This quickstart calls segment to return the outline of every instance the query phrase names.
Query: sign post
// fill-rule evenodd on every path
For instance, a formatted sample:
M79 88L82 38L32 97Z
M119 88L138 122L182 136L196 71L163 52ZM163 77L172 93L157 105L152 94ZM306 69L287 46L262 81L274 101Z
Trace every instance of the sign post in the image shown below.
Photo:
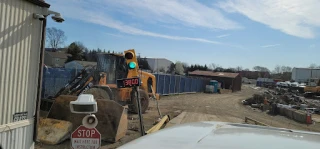
M137 99L135 104L137 105L139 118L140 126L141 136L145 135L143 120L143 118L141 110L141 104L140 99L139 86L141 86L141 79L139 77L136 77L132 78L128 78L118 79L117 82L117 87L120 88L132 88L132 92L134 97L132 97Z
M136 101L138 106L138 113L139 117L140 127L141 136L144 136L145 135L144 126L142 113L141 108L140 95L139 91L139 87L138 86L134 86L136 87L133 87L133 91L137 94L135 94L137 99Z
M99 149L101 146L101 135L96 128L86 128L85 126L81 125L71 134L71 145L72 149Z

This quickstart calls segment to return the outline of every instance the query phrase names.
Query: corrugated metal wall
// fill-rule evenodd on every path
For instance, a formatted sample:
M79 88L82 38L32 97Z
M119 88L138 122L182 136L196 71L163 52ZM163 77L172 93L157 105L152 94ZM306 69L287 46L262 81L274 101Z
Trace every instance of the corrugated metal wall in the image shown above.
M3 148L4 149L21 149L34 148L34 145L32 135L31 137L29 136L33 134L33 125L27 125L29 126L20 127L15 129L9 130L7 127L6 131L0 133L0 142Z
M185 76L174 75L162 74L154 74L156 78L156 92L160 94L161 95L176 94L188 92L204 92L205 88L205 85L209 84L209 80L207 79L195 78L189 78ZM42 98L48 98L49 96L53 96L73 78L75 74L75 70L73 69L55 68L47 68L49 69L44 69L42 87Z
M320 78L320 69L316 69L302 68L293 68L292 73L292 79L298 82L309 82L307 81L311 78Z
M174 75L164 74L154 74L156 78L157 82L156 92L161 95L177 94L181 93L196 92L204 92L205 88L205 85L209 84L209 80L207 79L194 78L190 78L185 76Z
M35 103L37 96L38 72L41 35L41 23L39 20L33 19L33 13L42 13L42 8L23 0L1 0L0 3L0 126L13 122L13 115L18 112L28 112L27 119L32 119L35 111ZM16 149L29 148L31 145L32 134L32 125L24 128L20 128L13 130L2 132L0 132L2 146L7 149ZM11 147L11 145L21 143L21 146L15 146ZM29 139L22 141L24 143L18 142L23 139Z

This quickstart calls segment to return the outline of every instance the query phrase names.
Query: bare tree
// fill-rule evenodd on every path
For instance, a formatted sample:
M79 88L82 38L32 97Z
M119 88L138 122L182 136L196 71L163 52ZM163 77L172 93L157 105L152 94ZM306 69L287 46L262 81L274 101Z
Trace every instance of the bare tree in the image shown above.
M310 64L309 68L317 68L317 65L313 63L311 64Z
M281 71L281 67L282 66L278 65L274 68L274 73L277 74L283 73Z
M50 46L52 48L56 49L60 47L65 43L63 42L67 39L66 38L64 31L61 30L54 27L50 28L47 28L46 34L47 38L48 39L46 39Z
M245 68L244 71L250 71L250 69L249 68Z
M282 66L281 68L282 72L291 72L292 70L292 68L288 66Z
M210 69L215 70L216 68L221 67L220 65L213 63L212 62L209 66Z
M239 66L238 66L234 69L238 72L239 72L243 70L243 67Z
M232 67L225 69L224 72L233 72L231 73L238 71L234 68L230 68Z
M253 70L263 72L270 72L270 70L268 68L260 66L255 66L254 65Z

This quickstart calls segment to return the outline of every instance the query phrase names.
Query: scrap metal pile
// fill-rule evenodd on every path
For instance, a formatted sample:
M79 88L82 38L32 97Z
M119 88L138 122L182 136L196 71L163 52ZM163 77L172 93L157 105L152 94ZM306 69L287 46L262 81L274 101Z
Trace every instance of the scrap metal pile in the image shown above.
M255 94L251 97L241 102L245 105L249 105L255 107L258 105L262 106L266 100L269 105L275 104L286 105L292 108L296 109L300 109L301 105L306 108L313 108L320 109L320 100L314 99L310 99L303 97L300 93L292 91L288 91L288 89L280 88L278 88L274 90L267 90L260 94Z
M260 109L263 111L268 111L269 114L275 115L279 114L298 121L302 122L306 122L306 119L308 119L308 115L315 114L319 114L320 104L320 100L314 99L310 99L303 97L303 94L283 88L277 88L273 90L270 89L266 90L259 94L255 94L251 97L241 102L245 105L248 105L256 109ZM307 123L309 123L308 120Z

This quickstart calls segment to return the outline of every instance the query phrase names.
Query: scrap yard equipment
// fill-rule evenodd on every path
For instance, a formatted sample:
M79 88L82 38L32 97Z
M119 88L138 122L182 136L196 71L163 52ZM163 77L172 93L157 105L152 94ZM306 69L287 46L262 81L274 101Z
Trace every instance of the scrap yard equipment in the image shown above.
M304 87L305 97L309 97L318 96L320 95L320 79L316 78L312 78L314 79L310 79L308 85Z
M141 103L141 113L144 113L148 108L150 99L159 100L159 94L155 94L156 88L156 79L154 75L143 71L139 71L138 61L134 49L124 51L124 55L120 54L97 54L97 66L88 67L84 69L64 87L54 96L54 100L47 117L55 120L62 120L71 122L73 125L73 130L81 125L81 121L84 115L71 113L69 104L71 101L75 101L80 94L92 94L97 102L99 111L96 113L96 117L99 119L99 123L96 128L101 132L101 140L114 142L125 136L128 124L127 115L128 110L133 113L139 113L138 101ZM127 86L133 86L137 83L141 85L137 91L140 96L138 99L133 88L122 88L120 84ZM117 83L118 79L123 79L122 81ZM40 125L38 131L42 131ZM42 136L38 136L38 138L46 138ZM159 115L161 115L159 108Z

